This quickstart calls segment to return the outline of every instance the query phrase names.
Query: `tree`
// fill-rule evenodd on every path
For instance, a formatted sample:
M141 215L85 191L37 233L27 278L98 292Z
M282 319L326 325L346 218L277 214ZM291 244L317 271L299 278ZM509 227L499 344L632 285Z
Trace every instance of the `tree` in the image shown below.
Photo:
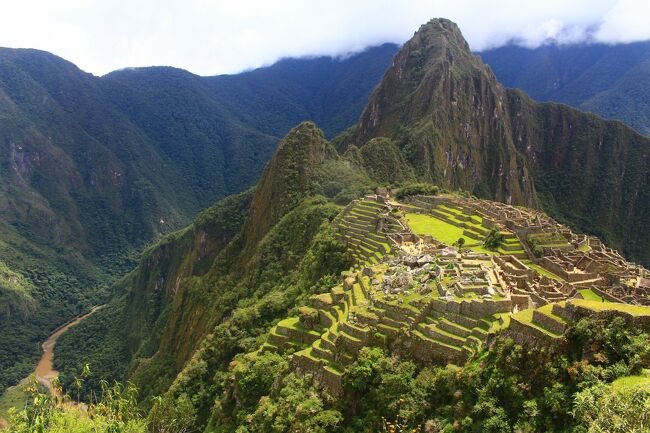
M497 228L492 228L484 240L484 247L490 250L494 251L503 245L504 241L503 236Z

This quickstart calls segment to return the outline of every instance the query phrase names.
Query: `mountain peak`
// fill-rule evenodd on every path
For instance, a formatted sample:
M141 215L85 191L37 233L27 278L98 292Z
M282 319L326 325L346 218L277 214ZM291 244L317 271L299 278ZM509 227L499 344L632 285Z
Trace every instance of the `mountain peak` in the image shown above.
M469 53L470 49L468 44L464 38L460 29L453 21L443 18L435 18L421 26L408 43L428 47L457 47Z
M404 152L419 179L454 189L460 188L484 197L491 197L501 201L535 206L535 194L527 172L515 149L509 130L506 93L488 67L472 54L457 25L446 19L433 19L422 26L398 53L371 97L350 140L361 148L374 137L390 137Z
M294 128L281 140L273 157L265 168L259 183L252 203L249 217L246 223L245 238L245 249L252 249L264 236L273 225L289 210L296 205L309 190L315 173L315 168L327 158L328 145L323 132L313 122L305 121Z

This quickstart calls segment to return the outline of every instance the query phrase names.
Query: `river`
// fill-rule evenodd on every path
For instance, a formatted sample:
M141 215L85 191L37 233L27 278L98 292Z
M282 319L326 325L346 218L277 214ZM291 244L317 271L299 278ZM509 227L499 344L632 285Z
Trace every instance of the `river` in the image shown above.
M72 320L56 329L42 344L43 353L35 369L34 373L37 380L49 389L50 393L56 392L52 387L52 381L59 375L58 371L54 369L53 360L53 356L54 348L59 337L69 330L72 327L78 324L106 305L100 305L94 307L87 313ZM0 418L0 428L7 426L6 421ZM16 387L24 386L28 379L23 379ZM6 393L12 389L10 388L5 391Z
M104 305L94 307L87 313L74 319L66 324L56 329L42 345L43 353L35 370L36 379L49 388L51 393L55 391L52 388L52 380L58 376L59 372L54 369L53 362L53 351L58 338L71 328L87 318L103 307Z

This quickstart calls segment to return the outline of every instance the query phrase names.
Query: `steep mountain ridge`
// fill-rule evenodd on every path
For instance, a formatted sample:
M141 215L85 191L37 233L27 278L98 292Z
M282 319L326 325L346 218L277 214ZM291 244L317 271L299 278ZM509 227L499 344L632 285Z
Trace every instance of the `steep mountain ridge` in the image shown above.
M120 380L126 375L141 387L143 396L150 397L164 392L177 375L196 357L196 349L208 341L220 348L213 368L224 368L235 354L254 345L276 314L293 307L296 298L304 296L323 278L328 280L346 268L347 262L339 242L333 240L331 222L341 208L331 202L338 196L357 196L369 191L372 183L356 166L341 158L324 138L324 133L311 122L304 122L292 130L279 144L275 156L268 164L256 188L218 202L200 215L194 224L183 230L169 235L145 253L138 267L117 285L115 298L110 307L62 339L59 350L64 381L69 381L84 359L91 359L104 367L107 346L112 346L111 352L127 354L125 359L106 367L101 373ZM78 354L73 342L90 329L94 329L82 354ZM99 331L93 327L103 319L105 323ZM118 328L111 327L110 323L122 323Z
M534 179L541 207L555 217L581 230L598 235L609 244L621 249L629 258L646 265L650 262L650 234L645 229L650 222L650 140L620 122L603 120L595 115L580 112L567 106L549 103L537 104L520 91L509 90L509 106L511 111L512 129L517 139L519 151L526 156Z
M323 57L282 59L273 65L234 75L223 75L205 78L206 84L214 91L217 98L237 117L245 124L253 126L261 132L277 137L282 137L296 125L305 120L314 121L324 132L327 138L331 138L354 123L366 104L369 93L377 85L390 62L399 49L398 45L388 43L375 47L371 47L360 53L342 58Z

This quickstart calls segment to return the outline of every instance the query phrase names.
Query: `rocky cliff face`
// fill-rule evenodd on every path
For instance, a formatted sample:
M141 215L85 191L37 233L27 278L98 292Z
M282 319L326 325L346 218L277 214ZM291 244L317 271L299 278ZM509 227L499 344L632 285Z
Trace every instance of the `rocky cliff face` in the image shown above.
M619 122L608 121L559 104L538 104L521 92L503 87L488 67L471 53L457 26L446 19L435 19L421 27L396 56L380 84L374 92L357 125L341 141L343 149L354 145L363 149L374 137L387 137L394 140L420 180L433 182L452 189L461 188L479 196L509 203L541 208L560 220L570 223L577 229L595 233L626 253L633 260L650 263L650 238L645 229L650 223L650 198L647 187L650 183L650 141Z

